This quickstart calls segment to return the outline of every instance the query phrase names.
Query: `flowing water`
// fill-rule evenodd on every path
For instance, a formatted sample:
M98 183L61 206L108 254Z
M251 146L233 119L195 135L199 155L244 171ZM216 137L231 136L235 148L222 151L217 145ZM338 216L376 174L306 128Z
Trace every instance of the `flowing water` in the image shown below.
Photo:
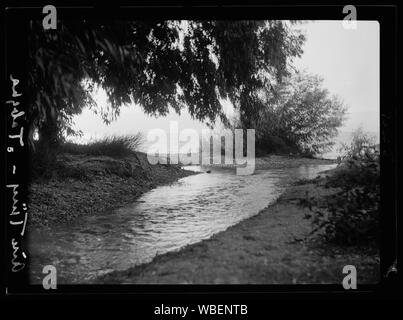
M256 214L277 198L290 181L303 178L314 178L319 172L333 168L336 165L311 165L295 168L264 170L258 170L251 176L237 176L234 170L222 169L210 169L212 173L206 173L201 167L187 167L187 169L203 172L183 178L171 185L159 187L146 193L131 204L111 212L99 215L81 218L79 222L63 226L59 226L45 232L30 231L30 248L32 281L39 284L43 276L41 272L44 265L54 265L57 269L59 283L81 283L88 282L100 275L115 270L123 270L133 266L151 261L156 255L179 249L186 245L198 242L243 220Z

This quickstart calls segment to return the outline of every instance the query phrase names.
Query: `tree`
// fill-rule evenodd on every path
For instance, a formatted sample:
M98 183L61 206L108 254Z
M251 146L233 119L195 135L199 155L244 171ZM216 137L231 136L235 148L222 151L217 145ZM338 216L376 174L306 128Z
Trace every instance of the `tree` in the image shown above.
M186 107L192 117L212 125L217 118L226 119L220 104L220 98L230 98L239 108L246 123L256 111L254 102L255 92L267 86L272 78L280 79L287 74L288 59L301 54L301 48L304 38L300 33L294 32L282 21L118 21L104 23L97 21L63 21L58 23L58 29L44 31L40 22L34 20L30 25L29 58L30 69L28 83L30 107L27 114L30 145L34 145L32 137L36 128L40 131L37 149L43 162L54 160L54 150L65 134L75 134L70 125L73 115L79 114L84 106L89 106L103 117L104 121L109 122L118 117L120 106L132 102L141 105L146 113L158 116L167 114L170 106L178 113ZM98 109L91 97L91 91L96 86L102 87L108 95L109 105Z
M346 111L344 104L335 96L331 96L328 90L323 87L323 81L320 77L304 73L296 73L284 79L282 83L277 84L270 93L262 95L262 103L266 104L266 107L260 111L258 119L254 122L257 132L257 146L268 151L286 151L297 152L310 155L318 154L325 151L335 143L331 140L337 135L337 128L342 125Z

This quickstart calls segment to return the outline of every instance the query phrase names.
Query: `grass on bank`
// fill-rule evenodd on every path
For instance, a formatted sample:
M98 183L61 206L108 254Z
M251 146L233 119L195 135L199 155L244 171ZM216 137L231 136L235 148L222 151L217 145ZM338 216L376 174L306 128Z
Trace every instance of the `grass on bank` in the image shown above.
M86 144L78 144L70 142L67 142L60 145L59 150L60 153L79 154L83 154L95 156L100 156L121 157L128 156L139 150L143 142L143 135L140 133L134 135L112 136L108 136L97 140L91 141Z
M55 160L48 163L44 166L40 160L43 155L38 151L33 154L30 179L32 181L47 180L55 178L59 179L71 178L81 180L87 180L92 176L95 171L100 172L117 174L120 176L130 176L132 173L132 169L125 158L137 153L143 142L143 136L140 132L134 135L109 136L89 142L85 144L79 144L71 142L66 142L62 143L54 150ZM105 156L110 158L88 160L86 156L95 158ZM76 157L84 155L84 159L79 159L83 157Z

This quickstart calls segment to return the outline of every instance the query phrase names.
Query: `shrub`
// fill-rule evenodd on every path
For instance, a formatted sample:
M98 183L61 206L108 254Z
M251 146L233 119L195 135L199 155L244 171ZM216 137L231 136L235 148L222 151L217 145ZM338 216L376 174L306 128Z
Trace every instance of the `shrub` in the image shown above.
M342 147L340 151L343 155L343 159L347 160L352 159L359 159L366 155L370 155L378 150L375 138L367 133L364 132L362 128L358 128L353 134L351 140L349 144L342 144Z
M309 215L306 217L311 219L315 227L313 232L323 231L321 234L326 240L340 244L352 245L370 241L377 240L378 232L380 193L380 167L379 150L375 145L361 144L362 139L353 139L352 143L346 150L346 154L343 161L335 171L334 174L326 178L326 186L340 188L339 192L325 198L324 205L309 204L313 211L313 215Z

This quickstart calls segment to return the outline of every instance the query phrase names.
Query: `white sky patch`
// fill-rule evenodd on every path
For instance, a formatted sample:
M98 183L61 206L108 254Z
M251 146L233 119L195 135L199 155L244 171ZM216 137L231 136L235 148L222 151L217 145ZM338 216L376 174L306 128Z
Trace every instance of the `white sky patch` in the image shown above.
M319 75L324 78L324 85L331 93L339 96L348 107L348 118L340 131L350 132L361 126L366 131L379 134L380 110L380 77L379 68L380 64L379 23L375 21L358 21L357 29L344 29L341 21L313 21L297 27L305 31L307 39L302 57L293 61L298 70L304 69L310 73Z

